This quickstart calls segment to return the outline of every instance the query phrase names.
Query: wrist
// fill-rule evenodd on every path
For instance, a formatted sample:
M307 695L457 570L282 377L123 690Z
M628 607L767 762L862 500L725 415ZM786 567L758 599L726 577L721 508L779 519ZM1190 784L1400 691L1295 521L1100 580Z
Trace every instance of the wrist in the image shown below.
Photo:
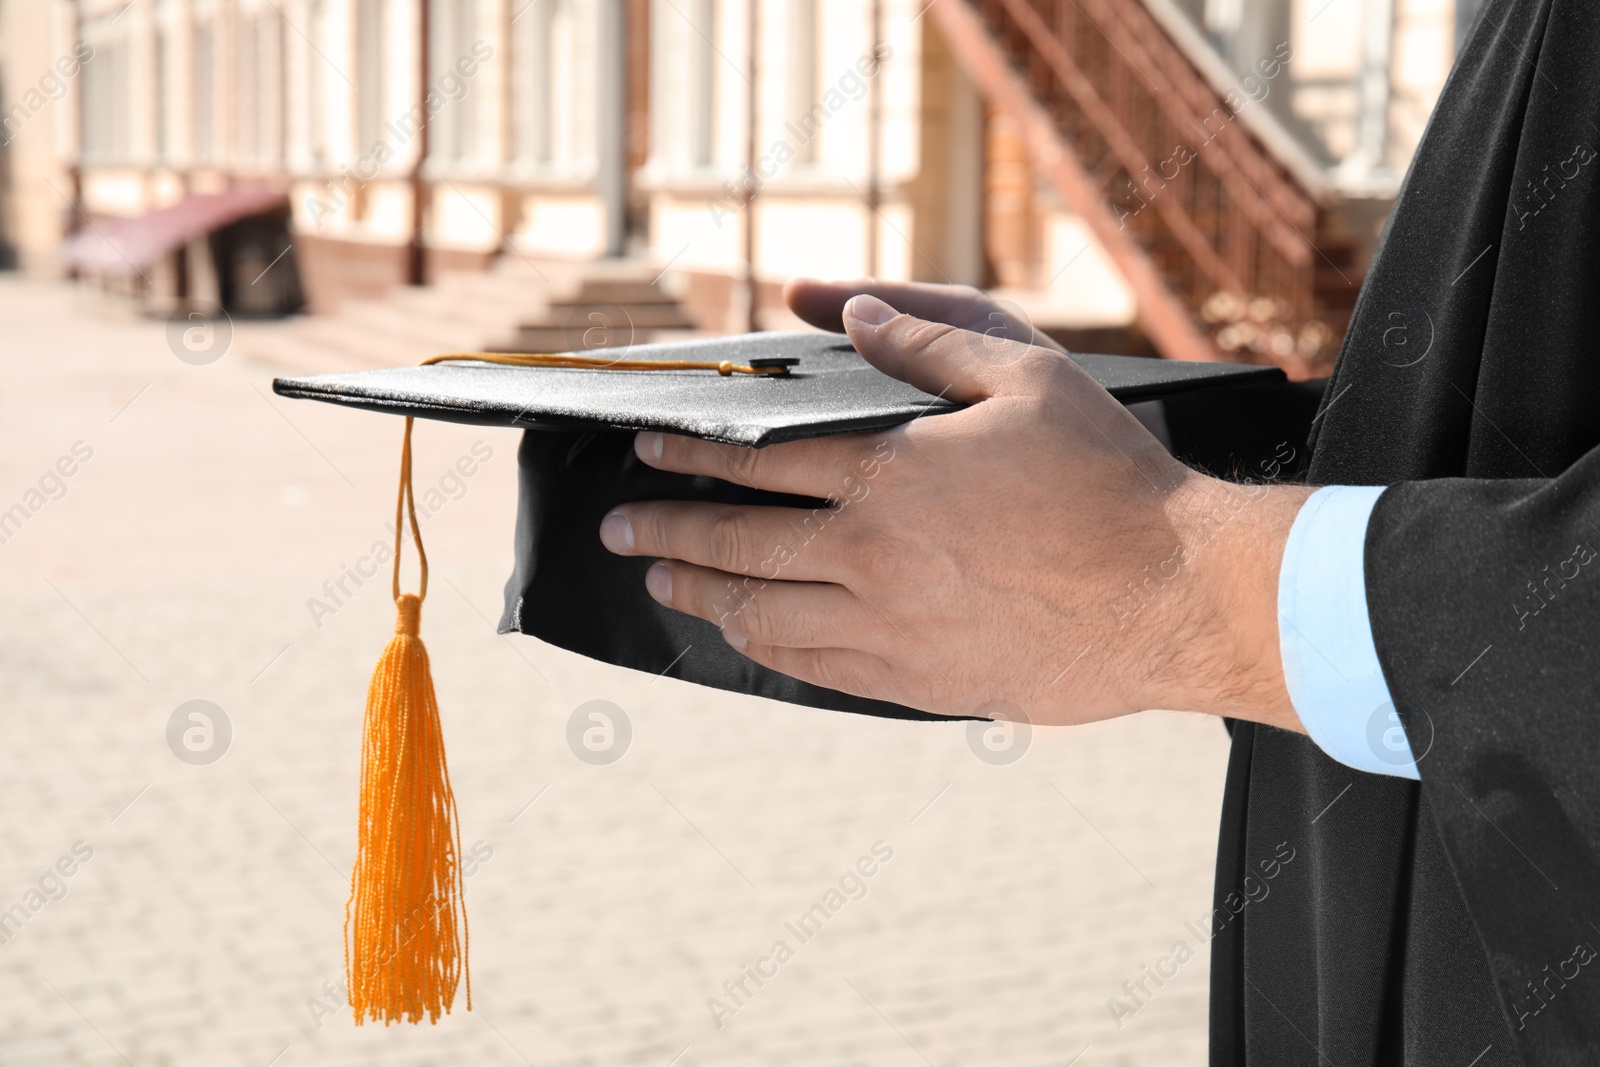
M1313 491L1313 487L1231 483L1192 472L1169 497L1168 516L1192 573L1167 638L1183 651L1164 656L1171 668L1161 680L1158 705L1259 722L1302 732L1285 684L1279 636L1278 585L1285 543L1300 508Z

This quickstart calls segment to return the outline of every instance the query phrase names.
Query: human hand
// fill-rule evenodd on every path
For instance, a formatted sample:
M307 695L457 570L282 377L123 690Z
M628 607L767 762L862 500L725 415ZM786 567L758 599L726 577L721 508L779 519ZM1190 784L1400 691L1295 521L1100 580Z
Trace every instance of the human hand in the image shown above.
M1278 563L1289 525L1309 489L1234 486L1202 476L1174 460L1127 411L1060 352L993 337L976 344L972 332L904 315L871 295L858 295L843 308L841 322L857 350L881 371L970 407L878 433L816 439L750 450L654 433L639 434L636 452L649 465L832 501L819 511L682 502L635 503L616 508L601 524L602 541L615 553L663 557L647 572L646 585L658 601L719 624L731 645L764 666L827 687L946 714L996 714L995 705L1014 705L1033 723L1079 723L1157 706L1207 711L1298 728L1284 688L1275 614Z
M976 357L987 362L1004 363L1017 351L1004 342L1013 341L1065 353L1066 349L1048 335L1036 329L1020 307L1007 304L972 286L864 279L837 281L797 278L785 283L784 298L791 310L809 324L826 331L844 332L843 307L854 296L867 293L910 315L971 332L970 347ZM1162 401L1146 401L1129 406L1142 425L1165 440L1167 436Z

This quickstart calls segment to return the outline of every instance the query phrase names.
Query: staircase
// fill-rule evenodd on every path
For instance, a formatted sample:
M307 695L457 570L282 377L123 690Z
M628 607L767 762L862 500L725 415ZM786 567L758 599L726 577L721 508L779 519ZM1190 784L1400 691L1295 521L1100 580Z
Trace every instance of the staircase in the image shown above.
M1139 324L1162 356L1188 360L1241 359L1280 365L1297 379L1327 373L1341 341L1363 275L1355 244L1341 232L1332 211L1335 199L1318 169L1259 103L1251 103L1241 87L1228 96L1229 73L1169 0L940 0L926 10L989 105L1019 125L1033 164L1072 211L1084 219L1137 296Z
M276 323L239 324L241 350L256 360L303 373L411 364L434 354L467 351L568 351L614 347L685 336L695 331L675 298L660 287L655 266L637 261L600 261L588 263L536 263L506 254L489 271L446 271L429 287L399 287L381 299L348 301L332 314L300 317Z
M618 347L684 336L694 332L694 326L674 296L663 290L654 276L660 272L647 264L624 261L599 261L589 264L548 302L544 316L522 318L504 350L514 351L556 352Z

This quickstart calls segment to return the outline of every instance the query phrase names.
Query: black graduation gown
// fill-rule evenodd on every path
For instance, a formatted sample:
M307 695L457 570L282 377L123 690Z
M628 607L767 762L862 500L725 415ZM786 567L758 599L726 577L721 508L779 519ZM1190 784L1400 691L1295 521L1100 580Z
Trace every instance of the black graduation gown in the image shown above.
M1365 548L1366 586L1378 658L1419 763L1421 784L1342 767L1301 735L1244 723L1234 725L1218 859L1212 968L1212 1062L1337 1067L1400 1063L1444 1067L1600 1063L1600 542L1600 55L1600 5L1591 0L1490 0L1447 84L1396 204L1314 429L1312 484L1390 485L1373 514ZM1282 847L1293 851L1258 901L1239 903Z

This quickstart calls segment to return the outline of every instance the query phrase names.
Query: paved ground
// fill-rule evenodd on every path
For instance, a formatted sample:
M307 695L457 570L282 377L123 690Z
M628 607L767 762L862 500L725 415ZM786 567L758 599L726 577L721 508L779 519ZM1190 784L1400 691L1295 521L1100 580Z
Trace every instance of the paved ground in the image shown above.
M0 947L0 1064L63 1064L573 1064L699 1067L716 1064L1067 1065L1142 1065L1203 1063L1207 960L1203 951L1119 1029L1106 1004L1206 911L1226 738L1215 721L1167 714L1036 736L1021 761L994 767L974 757L963 725L898 724L798 709L616 670L491 630L511 544L515 434L430 425L419 436L419 486L482 440L493 455L427 524L437 583L425 614L466 840L482 859L469 880L475 1010L423 1028L354 1028L337 1005L342 911L353 849L359 720L367 675L393 620L381 577L317 621L306 603L379 540L392 505L398 422L269 396L271 370L230 353L201 367L174 358L162 325L125 318L72 289L0 280L0 507L39 505L0 548L0 675L7 689L0 760L0 911L20 905ZM632 747L609 767L580 762L565 742L569 714L590 699L613 700L631 718ZM168 719L189 700L213 701L232 725L225 756L206 766L180 761L167 744ZM786 929L880 841L893 857L803 945ZM782 939L795 955L738 1006L722 990ZM706 1002L715 996L737 1010L717 1027ZM70 478L44 477L65 456Z

